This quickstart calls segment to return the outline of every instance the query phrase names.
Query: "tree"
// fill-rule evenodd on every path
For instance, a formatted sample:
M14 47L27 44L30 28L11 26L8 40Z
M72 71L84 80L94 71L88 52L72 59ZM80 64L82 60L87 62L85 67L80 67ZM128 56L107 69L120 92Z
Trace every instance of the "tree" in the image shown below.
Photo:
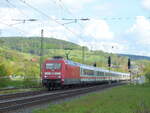
M0 75L1 77L4 76L8 75L7 70L4 64L0 64Z
M145 68L144 69L144 74L146 78L148 81L149 83L150 81L150 64L147 64Z
M13 66L9 63L5 62L5 63L0 64L0 76L8 76L13 74L15 66Z

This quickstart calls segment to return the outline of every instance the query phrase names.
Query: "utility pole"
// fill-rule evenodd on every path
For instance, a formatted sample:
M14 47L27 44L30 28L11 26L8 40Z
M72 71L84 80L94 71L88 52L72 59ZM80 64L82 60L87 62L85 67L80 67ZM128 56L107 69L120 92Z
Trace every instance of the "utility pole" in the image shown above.
M83 45L82 50L82 64L84 64L84 59L85 61L84 57L85 59L85 52L84 54L85 50L85 47Z
M110 74L111 60L111 56L109 56L108 59L108 61L109 73ZM109 83L110 85L112 80L110 78Z
M40 40L41 38L40 43L41 44L40 51L40 77L42 73L42 68L43 56L43 34L44 30L42 28L41 32L41 36Z
M128 68L130 75L130 85L131 83L131 61L129 57L128 60Z

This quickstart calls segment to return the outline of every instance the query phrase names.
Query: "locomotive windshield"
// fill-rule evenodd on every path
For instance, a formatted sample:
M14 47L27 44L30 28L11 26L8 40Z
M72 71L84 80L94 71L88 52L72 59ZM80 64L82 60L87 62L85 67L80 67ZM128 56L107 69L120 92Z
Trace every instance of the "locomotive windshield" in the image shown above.
M60 69L61 67L61 63L47 63L46 65L46 69L52 69L50 70L55 69Z

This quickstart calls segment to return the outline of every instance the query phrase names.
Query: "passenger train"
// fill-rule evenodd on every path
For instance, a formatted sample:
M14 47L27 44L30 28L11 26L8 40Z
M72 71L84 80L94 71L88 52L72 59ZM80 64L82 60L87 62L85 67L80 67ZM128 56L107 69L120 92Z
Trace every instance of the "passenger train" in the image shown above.
M42 66L42 70L41 74L42 80L42 84L50 90L59 87L61 87L75 85L83 85L100 83L105 82L114 82L118 81L129 80L130 78L130 77L129 73L124 73L111 71L96 67L87 65L74 62L70 60L66 60L61 57L53 57L55 58L45 60L45 61Z

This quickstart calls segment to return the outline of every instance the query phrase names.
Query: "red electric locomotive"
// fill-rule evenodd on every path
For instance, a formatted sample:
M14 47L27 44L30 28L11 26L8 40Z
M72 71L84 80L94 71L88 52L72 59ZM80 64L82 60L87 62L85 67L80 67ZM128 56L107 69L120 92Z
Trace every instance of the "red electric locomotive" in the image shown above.
M75 65L68 65L68 61L63 59L62 57L54 57L53 59L49 59L45 61L42 67L42 81L43 85L50 89L56 88L57 87L61 87L65 85L78 84L80 81L80 67Z

